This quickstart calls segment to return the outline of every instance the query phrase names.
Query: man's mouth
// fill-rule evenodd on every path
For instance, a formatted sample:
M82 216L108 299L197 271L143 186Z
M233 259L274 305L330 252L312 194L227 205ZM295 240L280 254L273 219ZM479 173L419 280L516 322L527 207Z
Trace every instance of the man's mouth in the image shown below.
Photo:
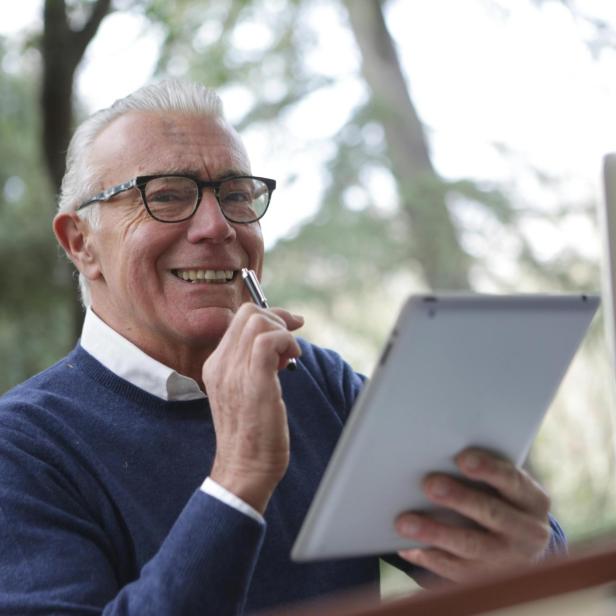
M192 269L180 270L176 269L171 271L175 276L189 283L224 284L233 280L236 273L234 270L221 270L199 269Z

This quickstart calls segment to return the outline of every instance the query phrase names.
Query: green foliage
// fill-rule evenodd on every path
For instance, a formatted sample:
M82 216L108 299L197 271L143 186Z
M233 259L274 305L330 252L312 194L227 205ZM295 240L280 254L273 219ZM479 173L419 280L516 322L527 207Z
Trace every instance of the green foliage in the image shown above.
M238 86L251 101L249 110L237 127L241 129L253 123L273 119L310 93L327 84L329 80L308 71L303 58L315 42L313 34L303 23L306 1L266 2L259 0L215 0L204 5L190 0L183 0L172 5L165 2L152 2L147 11L149 17L165 29L165 38L160 57L157 73L167 75L190 76L216 88Z
M0 392L44 368L67 350L70 330L66 312L66 295L57 258L58 251L51 229L55 198L40 162L39 149L39 132L36 84L34 77L23 73L10 73L0 70L0 181L0 326ZM0 42L0 67L5 53L5 45Z

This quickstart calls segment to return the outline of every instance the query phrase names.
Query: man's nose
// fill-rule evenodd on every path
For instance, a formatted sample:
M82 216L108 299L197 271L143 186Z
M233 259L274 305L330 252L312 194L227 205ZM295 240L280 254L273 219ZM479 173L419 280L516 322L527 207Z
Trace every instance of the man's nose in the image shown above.
M205 240L220 242L228 241L235 236L235 230L233 226L224 216L214 192L210 189L204 189L197 210L189 222L188 237L189 241L193 242L197 242Z

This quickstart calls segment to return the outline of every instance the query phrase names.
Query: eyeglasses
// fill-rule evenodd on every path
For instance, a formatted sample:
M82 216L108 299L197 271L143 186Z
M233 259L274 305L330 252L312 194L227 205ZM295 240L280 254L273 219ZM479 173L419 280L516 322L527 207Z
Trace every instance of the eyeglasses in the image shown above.
M163 223L183 222L193 216L201 203L204 188L212 188L222 213L227 220L236 223L252 223L263 217L269 205L272 193L276 186L276 180L254 176L235 176L220 180L202 181L187 175L161 175L139 176L129 181L119 184L93 196L78 207L77 211L97 202L104 202L121 193L134 188L139 190L144 206L151 217Z

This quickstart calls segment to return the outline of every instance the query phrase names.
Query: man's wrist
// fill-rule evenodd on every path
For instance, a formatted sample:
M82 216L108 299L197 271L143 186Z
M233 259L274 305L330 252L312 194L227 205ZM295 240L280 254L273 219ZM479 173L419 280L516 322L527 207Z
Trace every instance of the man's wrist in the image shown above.
M255 468L232 468L215 460L210 472L209 477L222 487L263 515L279 480L283 476L286 469L267 470L262 472L256 472ZM257 465L253 463L253 467Z
M246 515L252 518L256 521L263 524L265 521L262 514L251 505L210 477L207 477L201 486L201 490Z

